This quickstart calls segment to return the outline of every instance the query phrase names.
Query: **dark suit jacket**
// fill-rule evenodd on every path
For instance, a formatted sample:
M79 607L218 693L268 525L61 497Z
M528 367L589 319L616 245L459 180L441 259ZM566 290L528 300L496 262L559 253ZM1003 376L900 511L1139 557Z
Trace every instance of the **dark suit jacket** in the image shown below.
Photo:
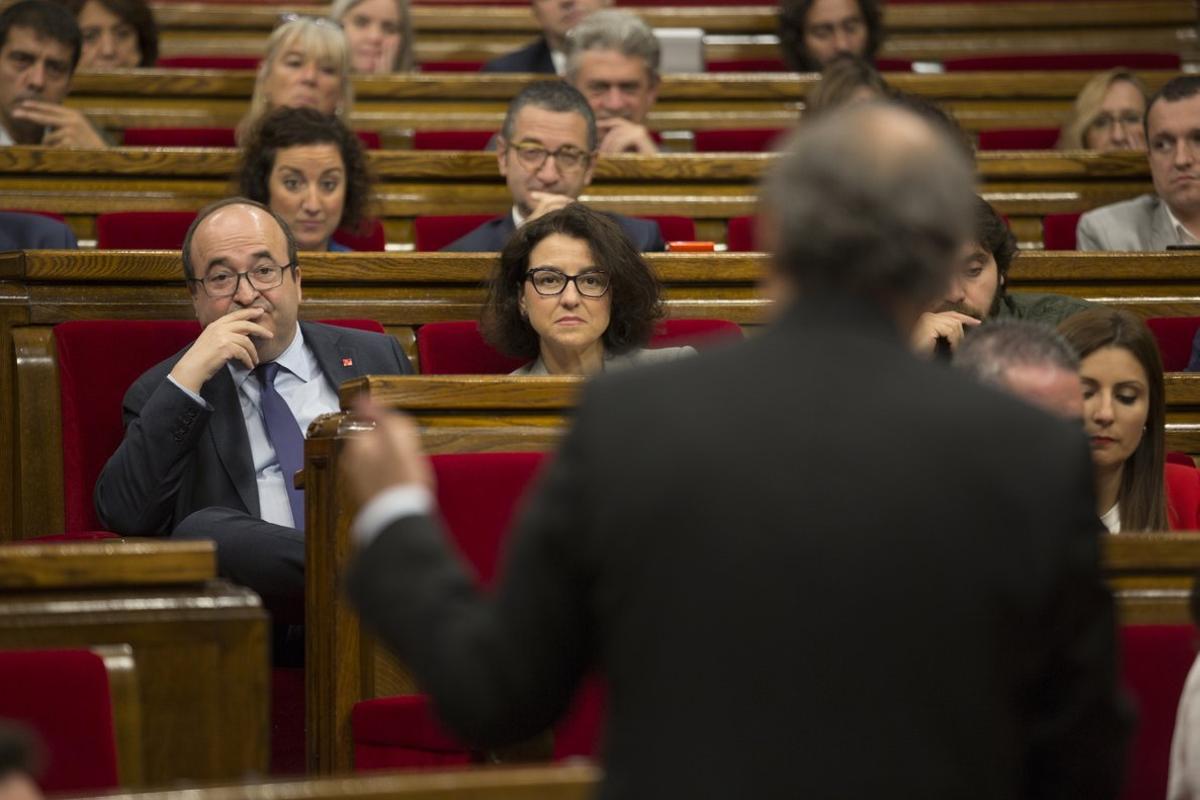
M406 661L454 731L485 746L529 736L562 713L585 670L598 663L610 684L603 797L1100 798L1117 794L1125 719L1117 702L1112 601L1098 571L1099 543L1089 454L1079 430L942 367L915 359L881 315L851 303L816 297L765 333L726 350L604 377L589 384L565 442L520 520L495 599L483 600L432 519L421 516L398 518L354 561L348 587L363 616Z
M441 249L445 252L496 252L502 249L516 229L510 211L485 223ZM637 249L642 252L665 252L666 246L657 223L651 220L644 220L627 217L619 214L612 213L608 214L623 230Z
M24 249L75 249L77 245L76 239L70 228L62 222L36 214L9 212L0 212L0 251Z
M481 72L506 73L542 73L552 75L556 74L549 46L544 37L540 37L523 48L488 61L481 67Z
M259 515L259 499L246 429L233 379L227 369L220 369L202 388L200 393L212 407L210 411L199 406L166 378L187 348L144 373L125 394L123 409L126 431L124 440L104 468L96 484L94 498L98 516L110 530L127 536L167 535L190 513L209 507L224 507ZM300 322L306 344L310 347L327 379L336 387L345 380L369 374L411 373L412 369L394 337L316 323Z

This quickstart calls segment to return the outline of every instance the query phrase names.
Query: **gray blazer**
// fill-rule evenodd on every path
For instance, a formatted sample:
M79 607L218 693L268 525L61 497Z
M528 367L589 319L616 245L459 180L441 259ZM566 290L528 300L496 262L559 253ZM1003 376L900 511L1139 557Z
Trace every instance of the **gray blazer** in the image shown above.
M1082 215L1077 226L1077 249L1083 251L1105 251L1128 252L1165 250L1168 245L1178 244L1178 240L1168 215L1166 205L1155 194L1147 194L1133 199L1104 206Z
M681 357L696 355L695 349L689 346L648 349L635 349L624 354L606 356L604 366L606 371L622 369L627 367L669 362ZM545 376L549 374L541 357L515 370L509 375L520 376Z
M453 242L440 249L444 252L496 252L501 251L516 228L510 211L486 222ZM667 249L657 222L650 220L643 220L629 217L614 213L609 213L610 218L618 224L639 252L662 252Z

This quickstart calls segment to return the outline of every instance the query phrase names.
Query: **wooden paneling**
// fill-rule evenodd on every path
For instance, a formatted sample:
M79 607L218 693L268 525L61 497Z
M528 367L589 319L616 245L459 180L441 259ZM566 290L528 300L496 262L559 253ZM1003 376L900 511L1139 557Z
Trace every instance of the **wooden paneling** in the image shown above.
M118 773L120 784L125 789L137 789L144 786L142 755L144 745L142 735L142 712L136 663L132 647L126 644L96 646L90 649L104 660L108 677L118 763Z
M0 586L3 590L48 588L63 589L132 586L150 587L202 583L216 576L215 552L211 543L203 541L101 541L89 541L15 544L0 549Z

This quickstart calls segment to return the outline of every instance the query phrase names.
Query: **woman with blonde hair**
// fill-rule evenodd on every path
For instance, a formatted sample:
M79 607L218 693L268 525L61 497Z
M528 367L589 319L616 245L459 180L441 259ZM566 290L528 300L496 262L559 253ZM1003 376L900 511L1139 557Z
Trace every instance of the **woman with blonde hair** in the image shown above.
M1139 78L1127 70L1116 68L1096 75L1085 84L1075 100L1072 116L1062 129L1057 147L1061 150L1087 149L1104 152L1118 150L1145 150L1144 118L1146 107L1146 87Z
M353 99L353 86L349 76L349 50L344 32L338 24L325 18L292 17L275 29L268 41L265 56L259 68L249 110L237 127L237 139L241 143L266 114L278 107L313 108L324 114L349 118Z
M334 0L330 12L330 18L342 25L350 52L351 71L356 74L382 74L413 71L415 64L415 45L409 0Z

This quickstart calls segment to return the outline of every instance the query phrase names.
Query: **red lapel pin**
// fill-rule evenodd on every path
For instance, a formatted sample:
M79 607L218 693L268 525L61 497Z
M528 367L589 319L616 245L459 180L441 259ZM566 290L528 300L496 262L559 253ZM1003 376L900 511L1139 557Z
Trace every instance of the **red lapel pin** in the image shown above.
M349 367L353 365L353 361L352 358L342 358L342 363L343 367Z

